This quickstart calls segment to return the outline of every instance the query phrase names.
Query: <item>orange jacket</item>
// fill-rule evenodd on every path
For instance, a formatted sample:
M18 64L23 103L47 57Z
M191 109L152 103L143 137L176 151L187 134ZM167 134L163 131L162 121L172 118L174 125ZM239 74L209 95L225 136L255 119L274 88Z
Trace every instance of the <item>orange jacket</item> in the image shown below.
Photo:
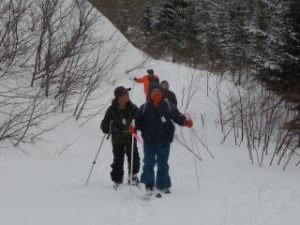
M143 83L144 85L144 92L146 96L147 100L150 96L149 90L150 88L150 81L148 75L145 75L140 78L137 78L135 81L138 83ZM159 80L158 76L154 75L154 78Z

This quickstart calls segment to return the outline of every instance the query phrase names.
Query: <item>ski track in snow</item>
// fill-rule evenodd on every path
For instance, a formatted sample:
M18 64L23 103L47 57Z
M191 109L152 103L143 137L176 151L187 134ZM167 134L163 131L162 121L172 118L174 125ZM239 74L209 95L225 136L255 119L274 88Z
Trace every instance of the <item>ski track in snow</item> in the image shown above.
M118 220L113 224L122 225L136 225L143 224L143 218L144 218L151 213L151 211L147 204L139 202L144 200L140 199L128 190L131 188L127 188L127 189L123 194L122 192L122 197L124 200L124 204L120 210Z
M111 225L148 225L162 221L158 224L178 224L233 225L279 225L286 218L280 214L289 215L290 221L295 221L295 212L299 209L300 185L292 174L285 174L275 169L254 167L244 158L245 167L239 171L240 167L225 159L237 157L233 160L243 160L243 153L238 154L227 149L225 153L232 155L222 158L222 153L216 154L217 160L204 162L200 165L201 175L201 191L197 191L191 156L187 154L183 155L182 149L174 145L171 161L171 172L173 180L172 195L164 195L162 199L143 200L138 196L142 193L135 189L135 194L131 193L130 186L124 185L117 191L113 190L109 177L111 155L109 143L106 143L97 163L89 185L83 186L95 151L88 151L87 155L76 155L81 151L74 149L61 156L54 155L42 152L31 152L31 157L19 152L4 153L0 159L0 176L4 182L0 187L0 218L1 224L12 225L23 224L27 225L44 224L68 224L77 225L81 224L96 225L100 224ZM20 220L13 216L17 211ZM294 218L289 214L294 211ZM84 136L82 140L90 140Z
M265 184L259 189L253 187L248 183L242 183L238 182L239 188L246 190L240 194L237 194L236 199L229 200L228 198L223 199L231 205L228 209L227 213L221 218L214 223L217 224L222 224L220 223L229 224L233 224L237 222L237 218L241 222L246 225L255 224L265 224L272 214L278 211L283 204L285 204L290 197L290 193L286 192L283 192L283 190L290 190L285 187L281 188L278 187L274 188L267 184ZM234 182L230 183L233 187L238 185Z

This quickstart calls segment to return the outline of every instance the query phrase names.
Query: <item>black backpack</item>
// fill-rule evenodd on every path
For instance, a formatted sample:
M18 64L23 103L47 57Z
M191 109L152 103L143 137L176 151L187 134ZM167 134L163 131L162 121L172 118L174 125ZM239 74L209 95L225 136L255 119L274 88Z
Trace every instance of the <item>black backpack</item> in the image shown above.
M155 77L157 78L151 79L149 77L149 93L150 91L149 95L150 94L152 90L156 88L160 88L160 83L159 78Z

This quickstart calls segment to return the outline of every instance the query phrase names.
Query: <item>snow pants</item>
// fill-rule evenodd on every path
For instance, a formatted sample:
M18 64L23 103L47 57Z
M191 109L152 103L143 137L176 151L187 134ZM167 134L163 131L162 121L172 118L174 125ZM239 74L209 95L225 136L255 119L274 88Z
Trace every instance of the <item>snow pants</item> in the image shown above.
M119 144L117 145L113 145L113 162L111 166L112 170L111 173L111 177L112 181L117 183L121 183L123 182L124 172L124 163L125 155L127 156L128 168L128 174L130 174L131 156L131 140L126 143ZM136 141L134 142L133 161L133 174L138 174L138 173L140 169L140 159L137 146Z
M163 190L171 187L171 180L169 174L169 168L168 161L170 153L170 144L152 144L144 143L144 161L143 172L141 178L141 182L147 185L151 185L156 186L157 189ZM157 167L156 180L155 179L155 175L154 168L157 163Z

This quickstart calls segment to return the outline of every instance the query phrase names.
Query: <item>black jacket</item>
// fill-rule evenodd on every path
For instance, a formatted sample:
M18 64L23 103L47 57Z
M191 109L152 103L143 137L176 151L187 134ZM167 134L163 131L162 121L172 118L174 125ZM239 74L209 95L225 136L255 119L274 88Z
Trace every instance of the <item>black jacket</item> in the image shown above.
M125 109L119 109L117 99L114 99L111 105L106 112L104 118L101 123L101 128L103 132L107 134L111 133L112 137L112 141L113 145L116 145L124 143L131 141L131 135L128 130L131 123L137 114L138 108L137 106L130 102L127 104Z
M175 105L167 101L163 101L159 107L155 109L153 102L148 102L141 106L137 114L136 119L136 125L137 129L141 130L143 139L145 143L154 144L165 144L170 143L174 140L175 127L173 121L179 125L184 126L185 116L180 113Z
M165 89L162 91L163 93L164 98L168 100L170 102L176 106L177 106L177 99L175 94L173 94L175 93L169 90Z

